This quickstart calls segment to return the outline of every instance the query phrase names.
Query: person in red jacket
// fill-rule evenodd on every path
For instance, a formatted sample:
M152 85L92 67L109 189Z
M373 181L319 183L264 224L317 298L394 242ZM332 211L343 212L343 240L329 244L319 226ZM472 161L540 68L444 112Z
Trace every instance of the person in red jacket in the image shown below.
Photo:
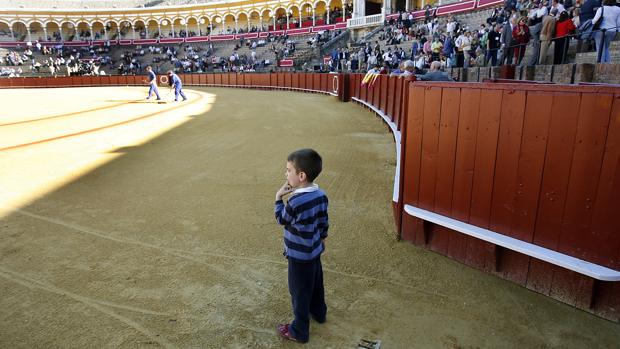
M529 29L526 23L526 17L522 17L519 21L517 25L513 29L512 33L514 50L515 64L519 65L525 54L526 47L530 39L530 34Z
M554 43L554 64L563 64L566 58L567 53L572 33L576 30L576 28L572 20L570 19L567 11L563 11L560 15L559 19L556 23Z

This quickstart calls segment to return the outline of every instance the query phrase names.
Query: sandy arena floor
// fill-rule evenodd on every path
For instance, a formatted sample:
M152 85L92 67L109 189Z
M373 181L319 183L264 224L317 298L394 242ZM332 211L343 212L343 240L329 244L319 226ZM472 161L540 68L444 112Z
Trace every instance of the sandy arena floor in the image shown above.
M614 348L620 343L620 326L396 239L390 205L395 158L392 136L374 115L353 104L337 102L333 97L302 93L203 88L188 89L191 102L158 104L144 101L145 88L102 88L0 90L0 348L302 348L299 344L283 342L276 334L275 325L292 319L286 280L286 262L282 256L281 231L273 219L273 196L284 180L285 158L294 148L313 147L323 155L325 170L316 182L330 195L330 235L324 260L328 323L321 325L312 322L309 348L354 348L361 338L382 340L384 348Z

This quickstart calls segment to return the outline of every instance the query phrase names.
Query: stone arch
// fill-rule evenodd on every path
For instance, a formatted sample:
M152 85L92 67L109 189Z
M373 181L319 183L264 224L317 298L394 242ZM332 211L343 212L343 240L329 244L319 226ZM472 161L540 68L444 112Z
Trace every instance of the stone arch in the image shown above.
M326 24L327 22L327 11L328 7L326 2L322 0L321 0L314 2L314 9L315 17L317 25Z
M27 40L27 28L25 23L21 21L15 21L11 23L11 27L13 32L13 36L15 40L16 41L23 41Z
M87 21L83 19L82 19L77 22L76 29L76 35L79 40L91 40L93 39L91 33L91 27Z
M224 14L223 19L224 29L225 29L227 33L232 33L233 31L236 27L236 23L235 18L236 18L231 12Z
M119 28L120 38L125 39L133 39L133 32L134 32L133 28L133 23L129 20L123 18L119 23Z
M309 2L307 2L300 5L300 6L302 17L302 19L303 23L307 23L306 26L311 26L312 24L314 9L313 4Z
M288 15L287 11L284 7L280 6L281 7L276 8L275 12L276 24L276 28L274 29L286 29L287 20L286 20Z
M47 31L48 40L46 41L60 41L61 39L60 33L61 33L60 29L60 25L57 21L50 20L45 23L46 33Z
M29 21L28 26L30 34L30 40L35 40L42 41L46 40L44 28L41 22L37 20L34 20L30 22Z
M118 21L115 19L110 19L105 22L105 27L107 35L106 39L114 40L116 39L120 39L119 34L120 34L119 25Z
M249 19L250 27L256 28L256 29L260 30L261 24L261 18L260 13L258 10L254 9L250 11L248 18Z
M198 20L195 16L191 16L186 19L186 20L188 32L188 37L198 36L201 35L200 32L199 23L198 25Z
M73 21L70 21L66 20L61 23L61 25L60 29L62 37L64 41L73 41L76 37L77 32L76 25Z
M218 35L223 34L224 23L222 15L218 14L213 14L210 20L211 28L211 35Z
M176 17L171 21L173 28L173 36L176 37L180 37L182 32L183 33L184 33L186 28L185 24L187 23L183 17Z
M12 40L11 35L11 27L9 23L5 21L0 20L0 41L7 41L10 37Z
M249 22L249 18L248 14L244 12L241 12L237 14L237 19L236 17L238 28L243 30L245 32L249 32L250 27Z
M171 37L173 36L172 29L172 23L170 19L166 18L162 18L159 22L160 26L160 37L167 38L167 37Z
M289 21L289 28L297 28L301 27L302 20L300 14L301 14L299 5L292 5L287 8L287 14Z
M210 28L211 22L209 17L205 15L201 15L200 17L199 15L198 21L199 35L206 35L210 34Z
M104 29L105 25L104 26L104 21L100 20L96 20L91 23L91 27L94 35L94 40L101 40L105 38L105 33Z
M142 19L135 19L132 24L135 32L135 39L139 38L143 39L147 38L146 25L145 21Z
M159 35L159 23L155 18L150 18L146 20L146 34L147 38L157 38Z

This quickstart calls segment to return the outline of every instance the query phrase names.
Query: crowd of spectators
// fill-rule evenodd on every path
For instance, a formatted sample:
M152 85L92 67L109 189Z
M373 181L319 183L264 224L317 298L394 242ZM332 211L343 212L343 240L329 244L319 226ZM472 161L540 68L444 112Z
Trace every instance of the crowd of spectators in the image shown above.
M552 0L548 1L528 0L507 0L505 5L492 10L486 21L475 27L469 27L459 22L453 15L441 20L436 17L436 8L426 6L425 19L415 22L412 13L400 13L397 18L385 22L377 41L365 43L357 47L334 49L330 56L329 71L367 71L378 65L387 70L397 70L402 62L411 60L417 72L430 68L431 62L439 62L443 68L456 67L493 66L504 64L528 65L543 64L561 64L567 62L568 48L571 40L579 39L579 47L596 42L596 48L600 50L599 61L610 62L608 47L620 24L620 7L616 7L614 0L605 0L605 10L597 9L601 7L599 0ZM592 32L592 21L596 22L600 16L605 32ZM524 59L527 50L531 50L527 60ZM590 23L590 27L584 27L584 23Z
M31 71L39 73L47 72L56 77L60 72L64 75L99 75L101 66L111 65L113 62L109 54L109 43L99 46L69 47L64 47L62 44L51 46L42 45L38 42L27 42L25 47L19 47L15 49L7 51L4 57L0 57L0 65L8 66L3 69L3 75L18 74L24 73L20 66L29 66ZM10 67L15 66L20 67L18 71ZM65 72L61 72L64 67Z

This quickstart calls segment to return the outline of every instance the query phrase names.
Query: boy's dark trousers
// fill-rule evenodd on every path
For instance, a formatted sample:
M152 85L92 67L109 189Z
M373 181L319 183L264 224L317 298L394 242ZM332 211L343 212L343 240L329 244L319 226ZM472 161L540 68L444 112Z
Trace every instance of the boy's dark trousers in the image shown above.
M309 326L310 314L317 322L321 323L325 321L327 309L324 298L323 274L320 256L313 260L306 262L298 262L292 261L289 257L288 264L288 282L295 318L290 327L291 333L297 340L304 342L308 341L309 337Z

